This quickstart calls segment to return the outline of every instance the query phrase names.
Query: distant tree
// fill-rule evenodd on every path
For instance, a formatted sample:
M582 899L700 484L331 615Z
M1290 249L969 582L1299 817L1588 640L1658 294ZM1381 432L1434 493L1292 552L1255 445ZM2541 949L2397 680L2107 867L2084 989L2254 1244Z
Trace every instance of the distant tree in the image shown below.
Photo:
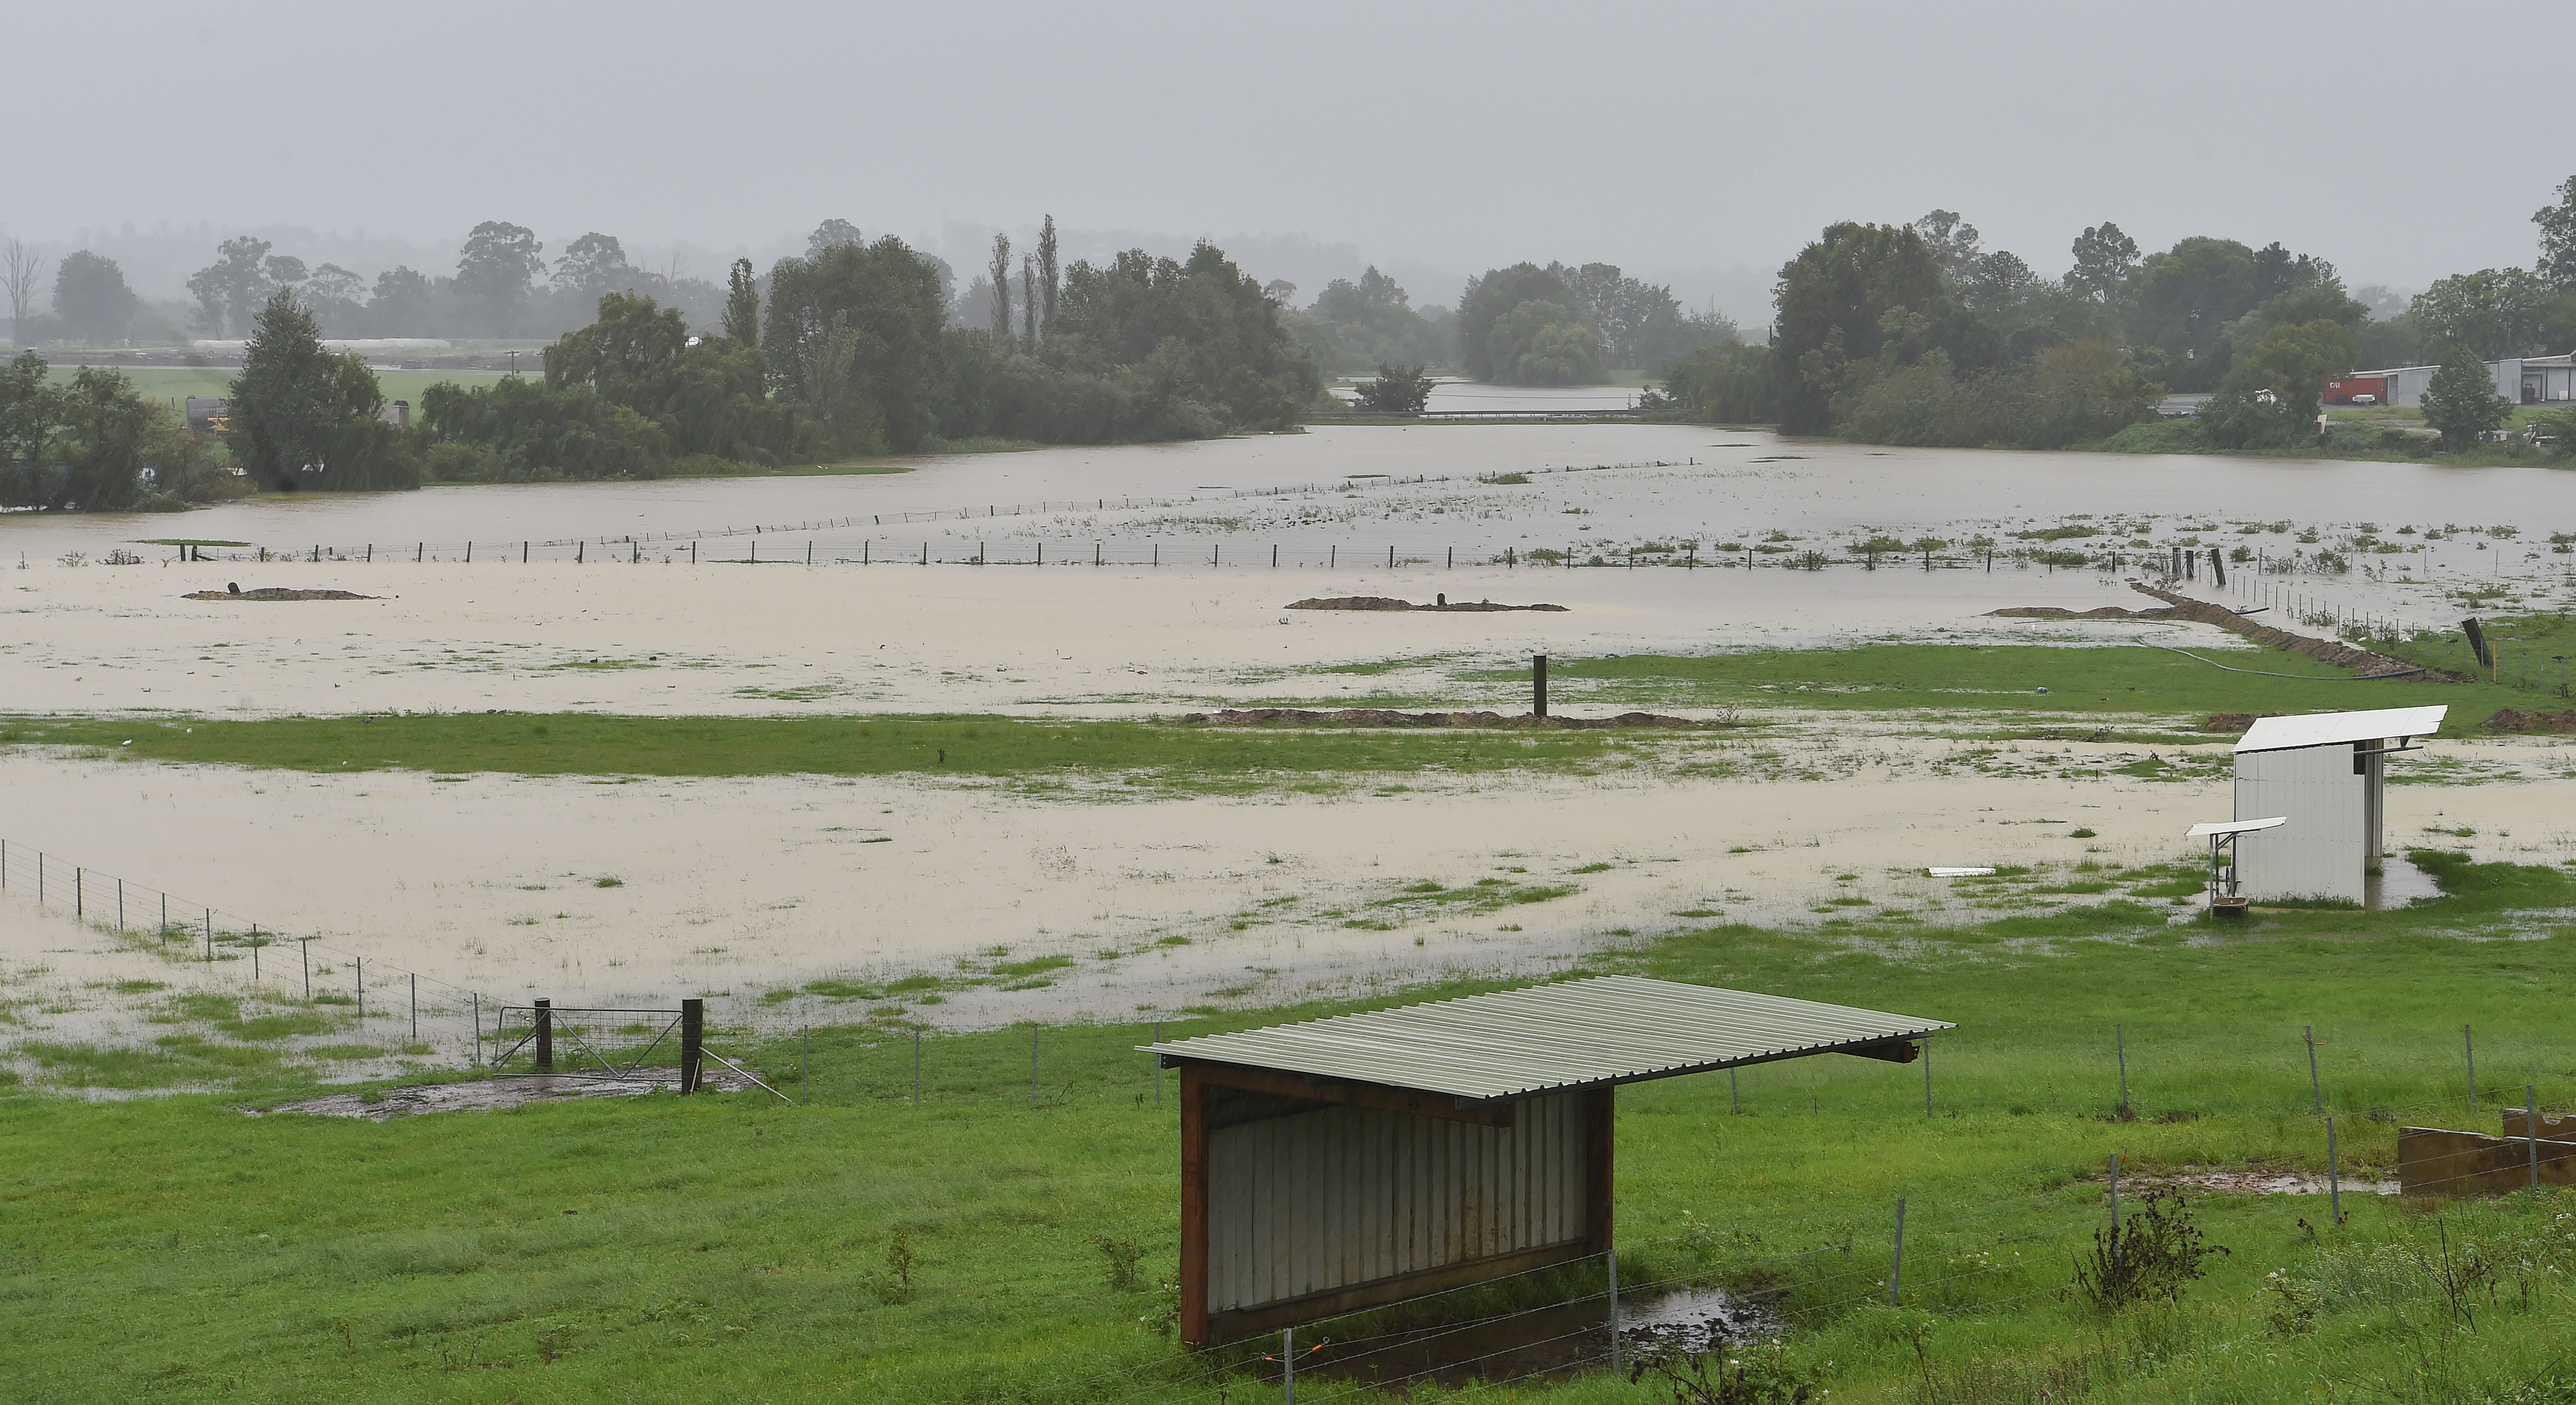
M758 346L759 294L753 264L746 258L735 260L729 275L728 293L722 320L723 334L746 347Z
M935 263L888 236L868 245L838 245L814 257L781 259L771 270L762 348L782 396L803 408L815 427L817 452L862 452L880 445L904 452L916 448L937 429L942 407L944 365L940 335L947 319L940 273Z
M307 266L300 258L289 255L271 255L262 260L261 271L270 289L298 287L309 278Z
M215 262L193 274L186 283L191 294L199 300L199 322L210 335L218 337L246 331L273 289L263 263L272 246L269 242L245 235L219 243Z
M1061 275L1057 230L1050 213L1044 217L1040 233L1037 256L1037 269L1039 284L1041 328L1055 316L1060 290Z
M1769 367L1770 347L1737 343L1705 348L1675 362L1665 371L1665 393L1696 421L1725 424L1765 423L1777 418L1777 399Z
M1450 359L1446 340L1439 327L1409 304L1409 294L1393 279L1370 265L1359 280L1331 279L1308 312L1290 322L1311 356L1331 374L1352 374L1380 364L1396 365L1445 363Z
M331 262L315 267L301 283L299 295L324 329L346 335L364 313L359 300L367 285L358 275Z
M53 308L71 339L99 345L123 338L138 303L116 262L86 250L67 255L58 267L53 294Z
M654 421L677 452L710 454L729 459L772 462L789 450L793 418L787 405L772 403L764 393L767 361L751 343L733 339L692 340L686 320L678 310L659 308L650 297L612 292L599 299L595 323L566 334L544 352L545 384L552 390L584 390Z
M555 264L550 283L557 289L590 303L609 293L629 290L639 272L630 265L618 238L593 231L571 241Z
M1396 367L1380 363L1375 380L1360 383L1356 388L1358 407L1377 413L1402 414L1418 414L1422 412L1434 387L1433 379L1422 365Z
M2122 292L2138 266L2139 246L2115 224L2107 221L2098 226L2086 228L2072 243L2073 264L2064 278L2069 287L2096 302L2113 302Z
M2338 322L2323 319L2303 324L2275 326L2249 349L2238 355L2214 396L2200 411L2203 426L2215 442L2227 448L2272 447L2298 443L2313 436L2325 383L2350 374L2354 343L2350 329Z
M1285 331L1281 309L1216 246L1201 241L1184 262L1128 250L1103 267L1077 261L1067 272L1065 290L1048 343L1049 357L1076 371L1105 378L1129 398L1125 434L1137 438L1199 437L1230 428L1277 429L1290 427L1322 394L1320 373Z
M43 260L33 248L20 239L13 237L0 246L0 295L5 295L11 319L11 344L23 348L26 338L26 325L42 272Z
M1506 384L1548 386L1591 384L1598 381L1602 369L1597 337L1583 313L1573 306L1532 298L1519 303L1498 320L1488 336L1487 356L1493 379Z
M992 329L997 339L1006 340L1011 336L1011 291L1010 242L1006 234L997 233L994 238L988 276L992 292Z
M301 488L360 489L417 486L420 470L396 431L376 417L384 399L374 375L356 355L333 355L321 346L316 322L290 291L280 289L260 311L245 349L242 372L232 381L227 439L235 459L256 482L289 491Z
M1036 282L1035 259L1024 254L1021 273L1021 295L1024 344L1033 353L1037 345L1039 300Z
M865 243L860 229L849 221L831 217L821 222L808 238L808 257L816 257L834 248Z
M1916 227L1845 223L1831 226L1782 268L1776 287L1772 353L1765 362L1773 378L1777 420L1784 433L1815 434L1832 428L1834 401L1864 363L1909 364L1937 346L1958 365L1974 337L1957 322L1964 316L1949 292L1942 266Z
M2511 413L2512 403L2496 393L2493 374L2485 358L2473 347L2456 343L2445 350L2424 395L2422 407L2426 424L2440 432L2445 446L2457 450L2473 443L2483 434L2503 427Z
M1492 336L1500 320L1523 302L1537 300L1568 310L1581 304L1581 299L1558 275L1526 262L1506 268L1493 270L1469 280L1459 303L1457 331L1461 360L1470 377L1493 380L1499 373L1493 358Z
M1920 235L1934 260L1955 286L1970 281L1982 252L1980 231L1955 212L1935 208L1909 226Z
M2487 358L2517 355L2545 349L2537 345L2550 299L2547 287L2538 276L2518 268L2484 270L2439 279L2415 299L2411 311L2428 343L2456 343Z
M2576 291L2576 176L2571 176L2557 187L2559 202L2534 213L2532 221L2540 227L2539 260L2535 271L2551 287L2562 292Z
M2198 362L2208 358L2221 346L2225 326L2265 300L2257 296L2253 251L2241 242L2196 236L2181 240L2168 251L2146 257L2137 273L2129 312L2131 343L2155 347L2175 362Z
M462 247L453 287L474 315L483 335L504 335L514 326L527 300L535 278L546 269L541 256L543 246L528 228L498 221L486 221L472 229Z
M437 334L436 309L439 289L430 278L404 265L379 274L367 307L368 321L381 333L396 336L427 336Z
M17 463L33 468L41 462L46 445L59 415L59 390L49 381L47 362L35 352L22 350L0 371L0 473L6 473ZM29 489L21 488L4 500L10 505L33 505Z

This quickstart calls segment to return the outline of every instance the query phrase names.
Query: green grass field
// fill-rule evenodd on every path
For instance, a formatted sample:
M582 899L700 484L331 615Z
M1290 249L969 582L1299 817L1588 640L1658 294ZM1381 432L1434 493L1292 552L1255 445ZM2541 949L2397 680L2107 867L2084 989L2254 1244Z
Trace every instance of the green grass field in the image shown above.
M216 398L230 396L230 382L238 373L235 368L216 367L194 368L118 367L144 397L179 406L187 397ZM401 371L377 371L378 382L387 400L407 400L417 407L422 393L431 385L449 380L469 387L498 380L502 372L437 370ZM75 367L53 366L49 376L58 381L67 381L78 371Z
M1157 1103L1141 1025L1037 1030L1039 1097L1030 1101L1030 1027L927 1040L925 1106L910 1106L911 1054L899 1021L817 1030L809 1086L783 1030L722 1039L805 1105L751 1095L618 1100L368 1123L244 1112L297 1091L250 1072L227 1092L93 1103L23 1092L0 1100L6 1297L22 1329L0 1336L0 1375L17 1401L606 1401L684 1399L1138 1402L1278 1399L1253 1373L1207 1374L1242 1353L1189 1361L1151 1326L1176 1247L1174 1106ZM2406 913L2261 915L2239 935L2142 912L2083 928L2036 917L1955 930L1825 938L1733 927L1690 932L1586 965L1937 1016L1961 1026L1936 1044L1929 1116L1920 1068L1832 1057L1744 1070L1739 1113L1720 1074L1645 1084L1621 1093L1617 1168L1623 1277L1629 1286L1716 1283L1772 1301L1794 1357L1841 1401L2555 1401L2576 1381L2576 1192L2441 1209L2350 1192L2338 1227L2319 1196L2202 1195L2192 1209L2222 1256L2180 1302L2105 1315L2061 1293L2104 1214L2101 1169L2120 1152L2130 1186L2185 1167L2325 1168L2300 1029L2312 1025L2343 1173L2359 1181L2387 1166L2399 1122L2471 1127L2459 1027L2476 1026L2484 1103L2576 1097L2562 1010L2576 979L2575 879L2560 871L2422 858L2448 896ZM1596 1375L1513 1387L1435 1386L1411 1398L1600 1403L1673 1398ZM1882 1303L1892 1208L1908 1198L1905 1306ZM1139 1244L1144 1291L1114 1287L1097 1237ZM1223 1013L1173 1027L1190 1034L1334 1011L1324 1007ZM2113 1026L2124 1035L2133 1120L2121 1118ZM1311 1401L1355 1394L1325 1371L1302 1382Z

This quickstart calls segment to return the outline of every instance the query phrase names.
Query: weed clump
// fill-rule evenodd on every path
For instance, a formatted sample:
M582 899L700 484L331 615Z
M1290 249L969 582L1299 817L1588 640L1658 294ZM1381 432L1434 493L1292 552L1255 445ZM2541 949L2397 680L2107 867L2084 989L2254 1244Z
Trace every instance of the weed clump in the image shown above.
M2231 1252L2223 1246L2208 1243L2180 1194L2160 1191L2148 1195L2143 1209L2113 1226L2095 1231L2090 1256L2078 1259L2071 1291L2102 1313L2114 1313L2143 1301L2178 1303L2189 1283L2206 1275L2203 1259Z

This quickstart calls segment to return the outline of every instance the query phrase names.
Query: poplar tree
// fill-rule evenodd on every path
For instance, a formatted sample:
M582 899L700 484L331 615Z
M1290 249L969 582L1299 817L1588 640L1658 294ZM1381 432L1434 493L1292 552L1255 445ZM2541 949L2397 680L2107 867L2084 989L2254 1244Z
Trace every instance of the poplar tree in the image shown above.
M1022 310L1025 342L1030 351L1035 351L1039 325L1035 267L1034 259L1023 255L1021 277Z
M758 342L759 299L753 264L747 258L735 260L731 270L728 295L722 315L722 328L725 335L746 347L755 347Z
M1011 278L1010 242L1006 234L997 233L994 238L989 278L993 291L993 330L997 338L1008 341L1012 331L1010 282Z
M1040 319L1041 326L1053 319L1056 313L1060 283L1058 239L1054 220L1051 214L1044 217L1039 240L1037 259L1038 289L1042 304Z

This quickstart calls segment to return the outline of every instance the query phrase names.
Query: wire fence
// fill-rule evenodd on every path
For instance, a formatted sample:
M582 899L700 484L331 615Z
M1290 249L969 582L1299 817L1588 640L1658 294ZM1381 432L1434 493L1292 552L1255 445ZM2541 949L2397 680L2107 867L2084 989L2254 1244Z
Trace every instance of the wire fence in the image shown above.
M368 955L328 938L302 934L77 863L22 843L0 839L0 893L16 895L95 930L116 935L134 949L170 963L200 965L210 975L278 1000L298 1002L335 1019L330 1032L375 1041L374 1045L335 1046L343 1058L374 1052L388 1057L472 1059L479 1044L486 1003L478 992Z

